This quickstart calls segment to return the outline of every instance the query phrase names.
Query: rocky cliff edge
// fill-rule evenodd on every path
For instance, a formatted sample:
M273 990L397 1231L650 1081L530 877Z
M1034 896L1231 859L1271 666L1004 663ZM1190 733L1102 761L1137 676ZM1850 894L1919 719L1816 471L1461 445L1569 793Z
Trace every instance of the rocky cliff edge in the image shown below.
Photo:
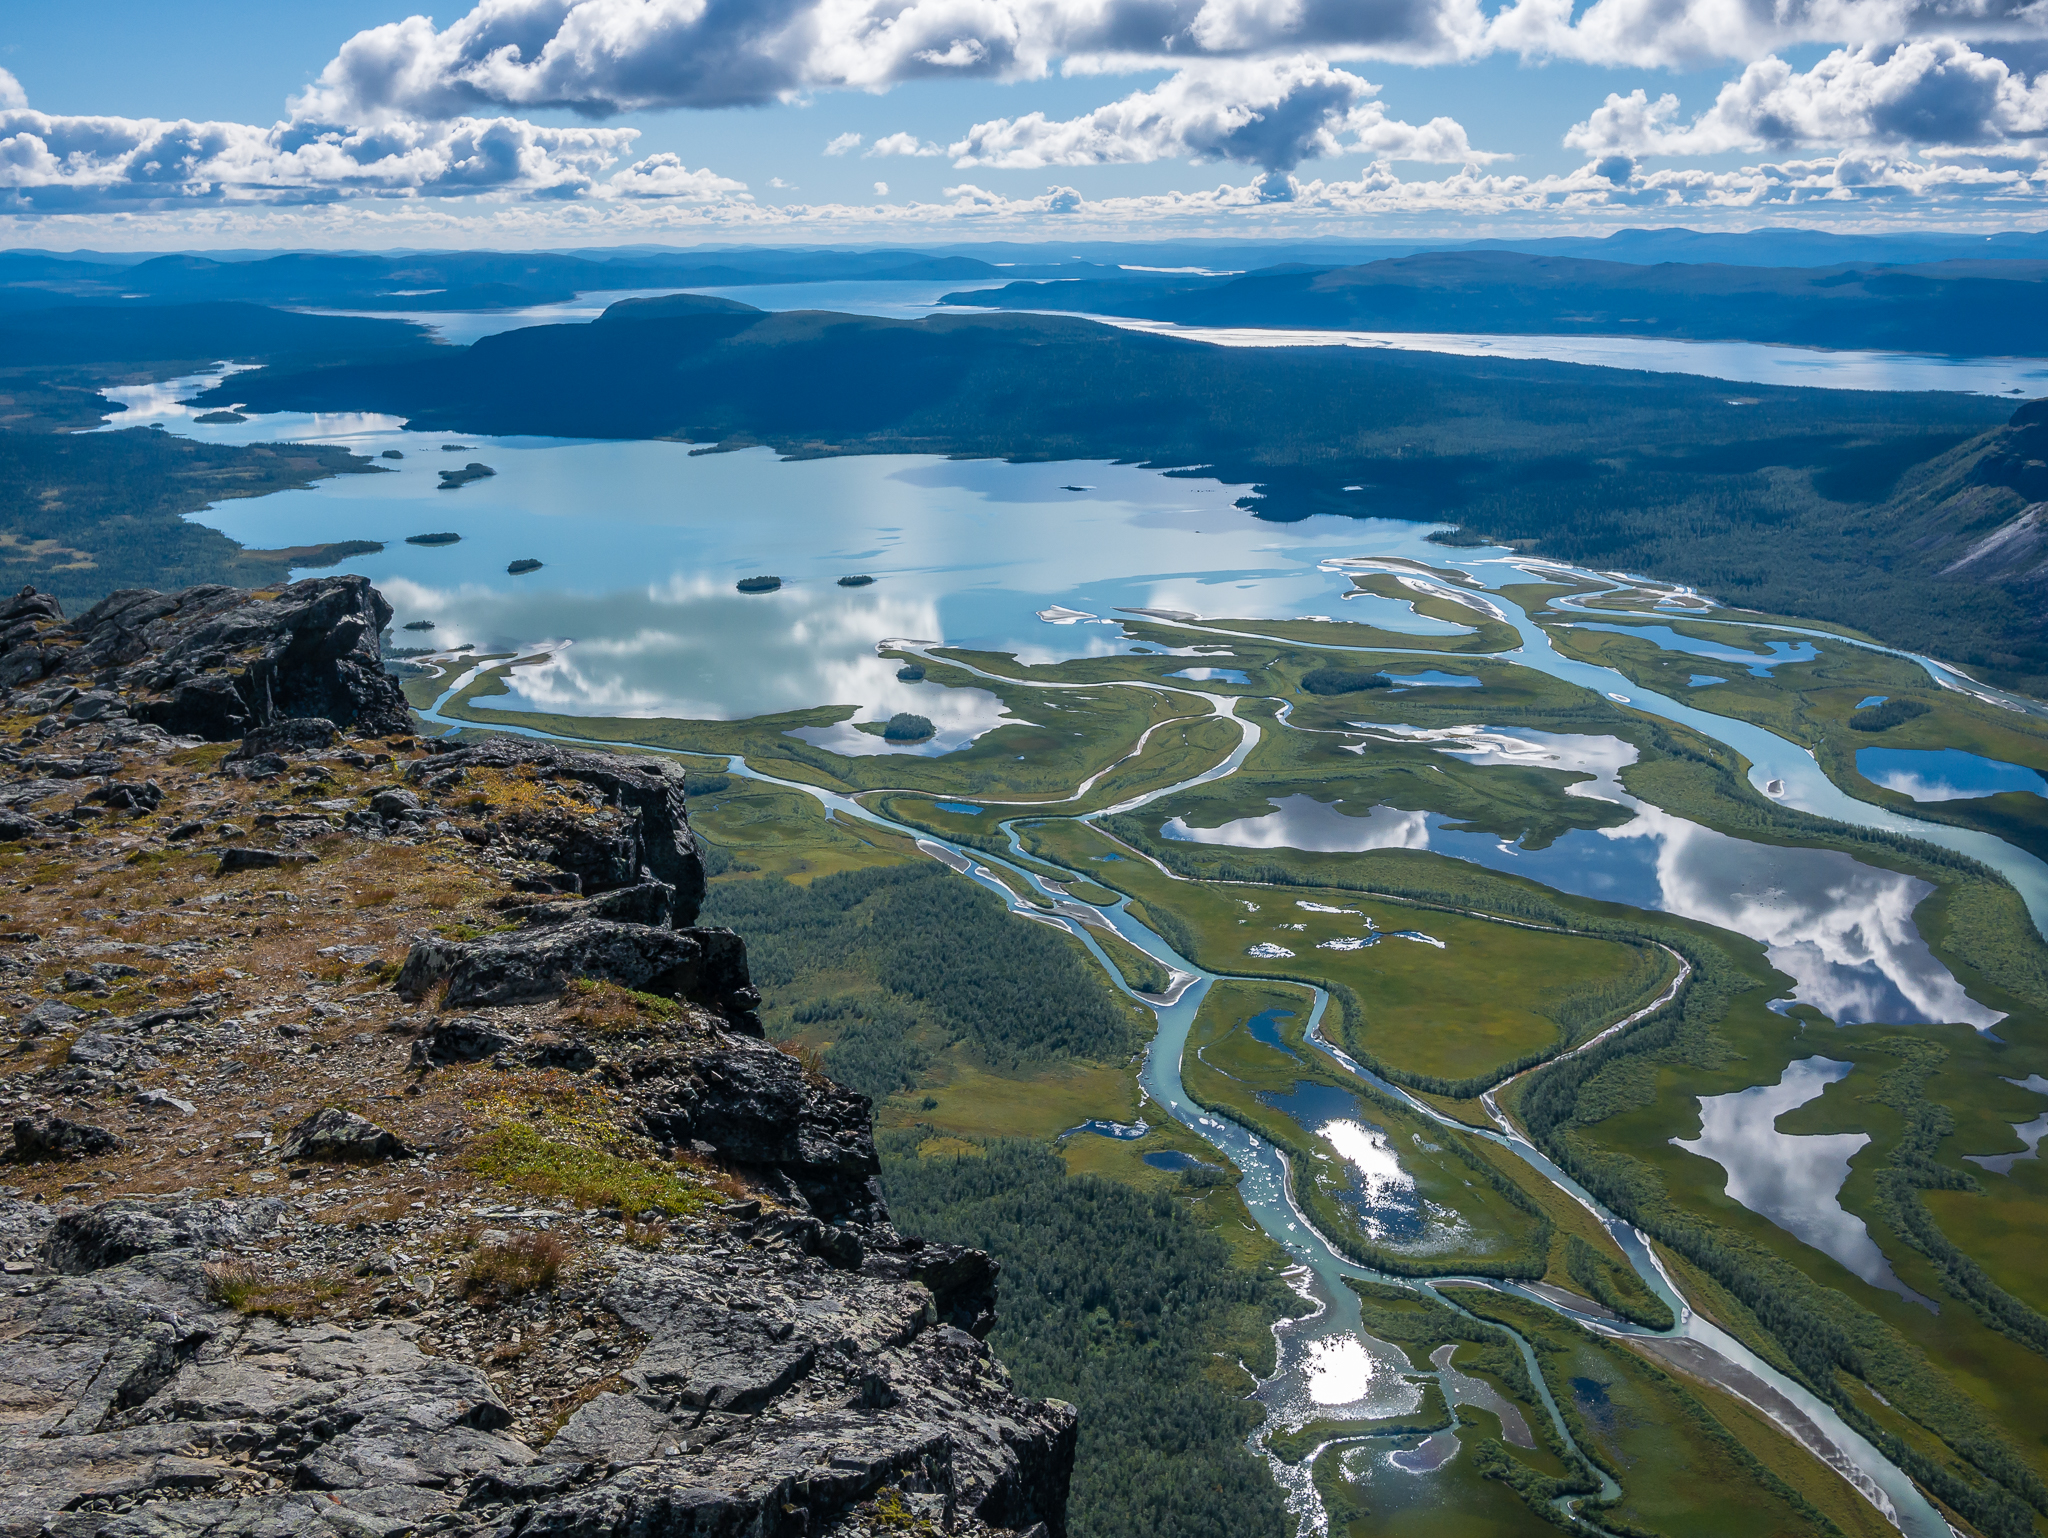
M1076 1421L1069 1405L1018 1398L989 1346L997 1268L985 1254L902 1236L888 1220L864 1100L762 1039L743 946L730 931L694 927L704 881L679 770L664 762L515 741L419 742L378 653L390 609L363 578L337 576L258 595L219 587L115 595L74 621L31 591L0 607L0 832L0 988L14 1036L3 1085L14 1146L0 1177L0 1524L8 1538L388 1538L433 1534L588 1538L1062 1532Z

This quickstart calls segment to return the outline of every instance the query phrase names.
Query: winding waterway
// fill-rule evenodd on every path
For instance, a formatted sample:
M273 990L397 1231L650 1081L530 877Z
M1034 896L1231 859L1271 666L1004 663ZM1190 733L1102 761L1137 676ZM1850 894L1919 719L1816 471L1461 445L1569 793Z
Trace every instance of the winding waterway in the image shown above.
M779 464L763 453L693 457L685 445L461 439L461 455L495 460L499 475L451 494L436 490L441 443L380 418L266 420L206 430L163 391L135 394L136 409L204 437L313 437L404 453L398 474L341 477L308 490L225 505L202 516L245 542L272 547L356 537L385 538L386 550L346 563L379 581L406 621L432 621L432 644L548 653L549 662L513 674L510 708L594 715L729 718L804 705L854 704L864 720L905 708L931 716L947 734L916 751L944 753L1002 722L993 691L901 680L875 650L885 640L912 651L969 644L1029 661L1162 648L1125 637L1120 612L1174 612L1188 671L1229 674L1235 635L1200 616L1359 618L1416 636L1445 630L1398 599L1347 600L1353 575L1399 572L1419 595L1450 596L1513 627L1520 645L1494 661L1534 668L1644 712L1688 725L1744 756L1757 789L1807 811L1926 840L1985 861L2015 883L2039 925L2048 914L2048 866L1989 835L1920 820L1849 796L1826 778L1810 753L1768 732L1641 688L1616 671L1563 656L1503 587L1560 571L1495 550L1453 552L1423 543L1424 526L1324 516L1285 526L1255 523L1234 505L1244 488L1108 465L1018 466L875 457ZM1283 1155L1237 1125L1202 1112L1181 1087L1180 1059L1193 1018L1220 975L1193 965L1118 905L1102 911L1075 902L1024 867L892 822L857 799L767 775L735 757L731 771L814 797L830 815L892 827L1021 909L993 862L1111 967L1090 929L1105 924L1176 972L1166 996L1139 996L1160 1022L1139 1080L1150 1102L1223 1152L1243 1173L1241 1192L1255 1221L1290 1253L1309 1314L1280 1327L1280 1370L1259 1389L1277 1424L1298 1424L1311 1413L1391 1415L1413 1405L1422 1368L1367 1335L1345 1277L1373 1275L1342 1255L1292 1203ZM1701 1354L1727 1384L1835 1467L1912 1538L1943 1538L1948 1529L1907 1478L1814 1396L1685 1308L1639 1234L1614 1218L1503 1121L1492 1137L1596 1216L1679 1320L1666 1344ZM1245 697L1207 692L1194 677L1170 684L1238 725L1239 745L1213 768L1088 815L1130 811L1236 773L1262 732L1236 710ZM1425 1117L1444 1118L1344 1057L1317 1029L1327 999L1318 990L1308 1006L1308 1046ZM1538 1288L1506 1289L1602 1333L1649 1334ZM1304 1518L1320 1520L1307 1463L1272 1467ZM741 596L732 583L767 564L790 579L783 593ZM406 534L459 527L463 542L435 549L404 544ZM1417 577L1410 561L1463 573L1469 589ZM1918 659L1945 685L1996 695L1930 659ZM468 675L455 676L426 719L459 726L442 710ZM543 560L542 572L513 577L503 567L523 555ZM1044 685L1044 689L1160 688L1150 682ZM837 587L849 570L881 578L869 588ZM1571 575L1619 591L1629 585L1583 571ZM1455 1289L1429 1288L1455 1308ZM1464 696L1483 714L1485 690Z
M1551 1290L1477 1278L1445 1278L1423 1284L1382 1275L1345 1257L1294 1202L1285 1155L1235 1122L1205 1112L1181 1086L1180 1067L1188 1035L1211 986L1229 976L1199 967L1130 915L1126 900L1104 910L1076 903L1028 868L897 823L849 796L767 774L734 756L729 772L813 797L828 814L890 828L992 891L1014 911L1030 910L987 866L994 862L1066 918L1063 925L1094 953L1112 982L1154 1011L1159 1023L1139 1076L1145 1098L1223 1153L1243 1173L1238 1190L1253 1218L1295 1260L1295 1284L1311 1311L1275 1327L1280 1354L1275 1374L1258 1388L1272 1425L1301 1423L1317 1413L1363 1420L1404 1413L1417 1403L1417 1370L1400 1351L1369 1336L1346 1276L1419 1287L1453 1308L1452 1283L1494 1287L1566 1315L1597 1334L1653 1336L1661 1333L1585 1311ZM1949 1538L1949 1526L1909 1479L1804 1386L1783 1375L1686 1306L1638 1231L1616 1218L1501 1119L1489 1095L1485 1104L1502 1124L1491 1136L1596 1216L1653 1293L1663 1299L1679 1322L1663 1336L1712 1361L1720 1385L1750 1403L1832 1467L1909 1538ZM1089 815L1091 820L1145 805L1233 773L1259 740L1259 725L1236 715L1236 697L1204 695L1210 706L1239 725L1242 740L1222 764ZM1175 981L1166 996L1131 991L1089 930L1104 924L1172 970ZM1329 996L1313 988L1306 1040L1340 1067L1430 1120L1456 1126L1434 1108L1370 1073L1327 1040L1318 1028ZM1310 1474L1312 1457L1292 1466L1269 1454L1267 1463L1308 1530L1328 1528ZM1556 1436L1575 1447L1528 1344L1515 1337ZM424 719L451 727L467 724L441 713L474 669L453 676ZM1663 997L1574 1050L1582 1052L1663 1005L1683 983L1683 973ZM1618 1488L1602 1473L1600 1497L1611 1498ZM1013 826L999 824L1020 854ZM514 727L521 734L550 737L537 729Z

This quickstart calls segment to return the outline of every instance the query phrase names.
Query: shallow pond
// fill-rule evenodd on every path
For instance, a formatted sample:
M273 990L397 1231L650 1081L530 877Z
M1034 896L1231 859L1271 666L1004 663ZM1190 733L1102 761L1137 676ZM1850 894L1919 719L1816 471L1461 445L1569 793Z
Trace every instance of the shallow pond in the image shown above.
M1819 1097L1829 1085L1848 1076L1854 1065L1817 1056L1791 1063L1777 1083L1699 1099L1702 1130L1697 1139L1671 1139L1672 1145L1719 1163L1727 1172L1727 1196L1829 1256L1869 1283L1933 1307L1896 1277L1862 1220L1841 1207L1837 1196L1849 1173L1849 1159L1870 1141L1868 1134L1788 1135L1775 1129L1777 1118Z
M1412 673L1387 673L1394 687L1390 692L1397 693L1413 688L1443 687L1458 688L1483 688L1483 680L1475 676L1449 673L1437 670L1423 670Z
M1935 802L1976 798L2014 791L2048 796L2048 780L2033 769L1956 749L1926 750L1872 747L1857 750L1856 771L1872 783L1906 795L1917 802Z

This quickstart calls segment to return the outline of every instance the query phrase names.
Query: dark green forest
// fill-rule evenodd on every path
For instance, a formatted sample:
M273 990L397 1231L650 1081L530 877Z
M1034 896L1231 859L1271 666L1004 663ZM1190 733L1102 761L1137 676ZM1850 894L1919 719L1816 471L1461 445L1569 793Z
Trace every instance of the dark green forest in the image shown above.
M374 473L374 465L338 447L276 444L243 447L203 444L160 431L136 430L89 434L0 433L0 582L10 590L26 584L57 596L72 616L107 594L123 588L171 589L211 581L258 587L285 580L292 566L311 566L342 557L348 548L316 547L290 551L247 551L223 534L185 519L213 502L298 487L336 473Z
M1210 1355L1243 1309L1277 1317L1301 1305L1277 1278L1261 1278L1234 1265L1226 1246L1164 1193L1148 1195L1095 1176L1069 1177L1059 1156L1031 1143L996 1140L967 1155L918 1156L918 1132L886 1134L880 1139L887 1199L898 1226L929 1238L985 1248L1003 1264L997 1326L991 1338L1022 1394L1066 1398L1081 1411L1080 1440L1068 1516L1073 1538L1278 1538L1290 1530L1279 1489L1242 1442L1263 1418L1260 1405L1217 1384Z
M1014 921L996 895L931 863L845 872L800 885L778 878L718 882L709 889L702 922L733 927L747 940L752 975L769 999L771 1027L782 1010L799 1026L832 1022L834 1041L824 1054L833 1077L876 1099L912 1085L934 1051L961 1040L988 1066L1007 1070L1072 1057L1120 1063L1142 1044L1141 1024L1072 942L1047 927Z

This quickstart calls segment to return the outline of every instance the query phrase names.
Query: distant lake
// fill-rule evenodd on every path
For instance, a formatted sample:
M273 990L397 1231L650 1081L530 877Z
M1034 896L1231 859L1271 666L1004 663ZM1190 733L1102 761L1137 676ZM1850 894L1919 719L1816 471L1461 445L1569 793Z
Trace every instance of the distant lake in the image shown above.
M2027 398L2048 393L2048 359L1962 358L1871 351L1833 350L1733 341L1689 341L1647 338L1435 333L1273 328L1194 327L1105 315L1085 315L1101 323L1227 346L1256 347L1343 346L1446 353L1463 356L1567 362L1622 369L1689 374L1741 383L1868 390L1951 391ZM563 302L514 310L381 312L311 311L412 321L430 328L441 341L464 345L501 332L535 325L588 322L619 300L687 291L723 297L770 311L812 309L896 319L916 319L932 313L966 314L995 312L939 305L940 297L963 287L959 281L846 281L588 292Z

